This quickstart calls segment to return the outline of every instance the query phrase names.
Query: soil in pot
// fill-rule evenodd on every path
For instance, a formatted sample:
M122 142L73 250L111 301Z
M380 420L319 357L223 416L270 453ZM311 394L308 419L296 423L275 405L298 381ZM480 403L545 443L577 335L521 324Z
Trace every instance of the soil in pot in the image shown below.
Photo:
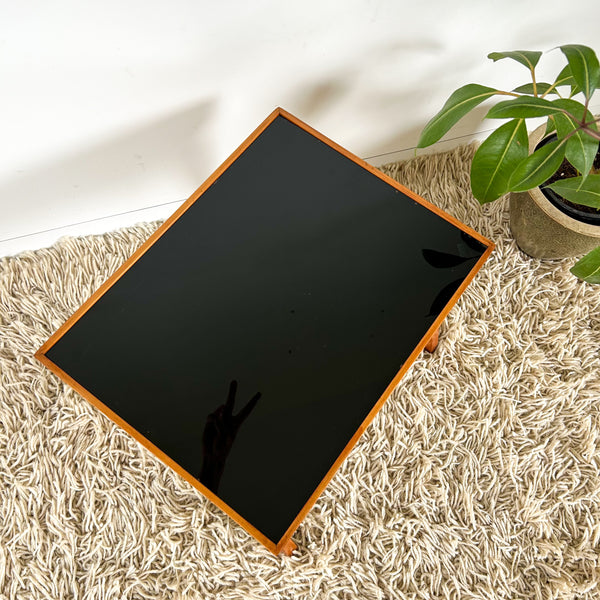
M573 218L592 225L600 225L600 210L589 206L573 203L564 198L546 186L556 181L579 176L579 172L565 158L562 164L555 174L540 186L541 191L554 206L566 214ZM539 143L536 149L556 139L556 134L546 138ZM595 170L600 170L600 149L595 158L593 166Z

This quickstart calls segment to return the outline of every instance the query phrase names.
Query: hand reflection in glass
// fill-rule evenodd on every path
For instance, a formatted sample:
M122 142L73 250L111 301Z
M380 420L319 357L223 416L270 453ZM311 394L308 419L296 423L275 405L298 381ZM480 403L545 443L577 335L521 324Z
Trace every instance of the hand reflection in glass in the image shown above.
M245 406L234 416L233 412L237 387L237 381L233 380L230 384L229 393L225 404L221 405L212 413L208 415L204 429L202 442L203 450L203 461L199 481L216 494L225 466L226 460L240 427L255 407L261 396L260 392L255 394Z

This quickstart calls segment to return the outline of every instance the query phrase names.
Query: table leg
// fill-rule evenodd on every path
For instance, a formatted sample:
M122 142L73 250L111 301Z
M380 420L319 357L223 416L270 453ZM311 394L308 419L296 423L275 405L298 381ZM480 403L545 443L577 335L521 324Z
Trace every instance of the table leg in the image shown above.
M285 542L285 543L281 548L280 552L287 556L291 556L293 552L293 551L297 549L297 545L293 542L294 541L290 539Z
M428 341L425 347L426 350L431 353L435 350L438 344L439 340L439 328L435 330L435 331Z

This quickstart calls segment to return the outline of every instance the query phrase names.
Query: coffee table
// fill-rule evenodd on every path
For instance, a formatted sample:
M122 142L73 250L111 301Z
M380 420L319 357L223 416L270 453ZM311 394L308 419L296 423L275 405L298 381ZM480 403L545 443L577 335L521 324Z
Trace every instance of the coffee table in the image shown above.
M35 357L219 507L272 552L290 554L295 548L292 535L403 375L424 347L434 350L439 325L491 252L494 244L281 109L276 109L188 200L81 306L38 351Z

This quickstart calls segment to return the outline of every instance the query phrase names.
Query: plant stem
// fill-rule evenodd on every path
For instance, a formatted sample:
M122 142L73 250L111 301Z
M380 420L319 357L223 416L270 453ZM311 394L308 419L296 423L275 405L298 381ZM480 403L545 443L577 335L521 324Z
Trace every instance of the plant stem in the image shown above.
M600 117L598 118L592 118L592 121L586 122L585 117L588 111L587 109L587 105L590 101L586 101L583 122L578 119L566 109L562 109L561 112L567 117L579 126L568 134L564 139L567 140L573 135L580 130L584 132L591 137L600 141L600 133L592 129L591 129L590 125L600 121Z
M586 97L584 106L584 110L583 121L579 123L582 129L585 133L591 137L600 141L600 133L590 128L590 126L595 123L600 121L600 118L597 118L591 115L592 119L590 122L586 121L586 118L589 111L589 106L590 98Z
M559 98L563 98L563 97L560 93L556 87L556 82L550 86L546 92L541 95L542 100L544 98L554 90L554 92Z
M499 95L506 95L519 98L520 97L526 96L526 94L520 94L512 92L508 92L497 90L496 89L496 94Z
M583 118L584 123L585 121L587 116L590 98L586 97L585 100Z
M581 128L586 134L595 139L600 141L600 133L586 127Z
M600 117L593 117L592 120L587 122L583 123L584 127L587 127L599 122L600 122Z
M537 85L535 75L535 68L533 67L530 68L532 78L533 86L533 93L534 97L538 97L537 90Z

